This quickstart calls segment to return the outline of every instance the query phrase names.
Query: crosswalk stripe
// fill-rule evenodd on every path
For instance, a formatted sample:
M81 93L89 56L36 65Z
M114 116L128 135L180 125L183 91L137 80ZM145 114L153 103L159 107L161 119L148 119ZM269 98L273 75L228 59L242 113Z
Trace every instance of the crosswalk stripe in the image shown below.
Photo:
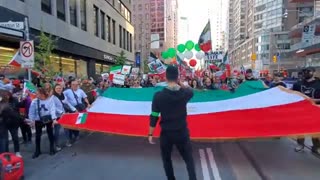
M199 149L200 159L202 172L203 176L203 180L210 180L210 176L207 162L205 152L203 149Z
M209 161L213 175L215 180L222 180L219 172L218 167L215 160L213 153L211 148L206 148L207 153L208 155Z

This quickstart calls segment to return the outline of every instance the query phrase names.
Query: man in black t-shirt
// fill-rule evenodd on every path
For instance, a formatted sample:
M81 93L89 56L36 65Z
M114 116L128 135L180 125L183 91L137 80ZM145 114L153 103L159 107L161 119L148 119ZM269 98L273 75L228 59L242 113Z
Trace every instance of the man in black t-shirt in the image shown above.
M294 84L292 89L296 91L298 91L306 95L312 99L316 104L320 103L320 80L316 78L315 77L315 69L312 67L308 67L302 71L303 76L303 80L298 82ZM320 142L319 138L312 138L313 145L312 150L313 153L320 154ZM295 149L296 152L300 152L304 150L304 138L297 139L298 145Z
M168 82L168 86L161 91L155 94L152 103L152 112L150 116L149 140L150 144L154 144L153 139L153 132L158 120L161 114L160 127L161 125L160 144L161 154L164 167L166 175L168 180L175 180L171 157L172 150L174 145L176 146L180 154L183 158L186 164L189 177L189 180L196 180L196 177L194 161L192 155L192 149L190 139L189 131L187 123L187 104L189 100L193 97L193 90L189 87L184 87L184 83L180 83L178 86L178 68L174 66L169 66L166 71L166 77Z

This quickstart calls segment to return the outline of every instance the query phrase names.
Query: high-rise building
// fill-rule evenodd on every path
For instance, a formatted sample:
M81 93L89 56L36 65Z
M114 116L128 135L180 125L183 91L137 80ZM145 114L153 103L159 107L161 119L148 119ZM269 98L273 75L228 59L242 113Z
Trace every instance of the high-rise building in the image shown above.
M209 14L211 23L212 41L212 48L214 51L219 50L226 50L225 43L225 33L227 29L227 24L222 22L224 22L227 19L228 15L228 0L214 0L215 2L215 6L211 7L210 11L209 9Z
M240 0L231 0L229 10L229 46L231 53L230 58L234 67L239 67L243 65L247 68L254 68L257 70L277 70L294 66L295 62L290 60L290 40L288 35L291 27L307 18L314 13L313 10L314 3L307 0L308 2L300 0L248 0L244 2ZM276 63L272 60L274 56L278 57ZM252 60L251 57L257 57ZM295 3L298 1L302 3ZM240 25L240 32L239 29L239 23ZM257 56L252 56L254 54Z
M131 23L131 0L106 0L104 1L98 0L0 0L0 22L20 22L24 25L25 18L28 18L30 40L34 40L36 47L40 42L38 37L41 31L51 35L56 39L54 55L50 56L50 61L54 72L63 74L63 76L94 77L108 71L109 67L113 65L120 52L124 51L128 64L134 64L133 44L134 28ZM25 34L17 27L10 28L0 26L0 68L5 69L5 73L15 72L13 73L26 72L22 69L15 69L15 67L7 67L8 63L18 50L19 46L19 41L24 40Z
M246 66L244 67L248 68L252 66L249 60L251 55L254 50L254 35L253 17L254 15L253 10L254 0L230 0L229 5L229 12L228 33L229 31L228 38L228 45L231 63L235 67Z
M227 32L228 32L227 35L228 41L227 46L229 51L233 50L235 46L234 45L235 40L234 39L234 25L233 12L233 8L234 0L229 0L228 7L228 13Z
M132 2L133 24L135 28L135 52L141 52L141 57L142 61L147 59L151 51L159 57L161 52L165 50L169 47L175 47L177 43L177 36L178 16L177 11L178 5L177 0L134 0ZM155 42L159 42L159 47L151 47L151 44L158 44ZM151 37L157 37L158 35L159 39L151 39Z

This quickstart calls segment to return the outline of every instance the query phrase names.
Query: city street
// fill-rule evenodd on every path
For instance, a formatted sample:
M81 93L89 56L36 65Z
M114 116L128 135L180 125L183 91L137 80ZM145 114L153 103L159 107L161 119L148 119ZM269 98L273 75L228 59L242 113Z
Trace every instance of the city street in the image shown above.
M47 180L66 179L89 180L87 179L100 180L145 180L149 179L160 180L165 180L159 149L159 144L153 145L149 145L145 139L139 138L125 137L94 133L82 135L84 136L70 148L65 148L60 152L54 156L47 155L47 142L41 147L44 154L35 160L31 159L33 148L22 146L22 151L25 161L25 175L27 180L34 180L43 179ZM193 147L198 179L209 180L251 180L268 179L277 180L317 180L320 176L320 159L311 154L309 150L303 153L294 153L294 141L284 138L283 139L231 142L218 142L214 143L202 142L194 142ZM187 173L183 161L179 156L176 150L174 150L173 157L175 173L177 180L188 180ZM46 141L47 137L43 135L43 139Z

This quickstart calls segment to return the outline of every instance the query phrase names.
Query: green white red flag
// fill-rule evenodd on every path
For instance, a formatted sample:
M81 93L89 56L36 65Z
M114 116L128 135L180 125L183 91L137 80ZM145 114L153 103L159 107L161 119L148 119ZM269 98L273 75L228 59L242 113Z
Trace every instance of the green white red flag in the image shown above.
M247 81L240 85L234 93L222 90L206 91L194 90L194 96L191 101L187 106L188 117L187 119L191 137L193 139L230 139L284 137L318 134L320 133L320 119L314 117L318 117L320 113L319 107L311 103L309 99L302 94L280 87L270 89L265 87L261 81ZM147 136L152 99L154 94L164 87L155 87L153 88L110 88L99 98L94 102L92 108L87 112L86 120L81 123L76 123L80 116L79 114L66 114L58 121L64 126L73 129L86 130L116 134L134 136ZM160 128L156 128L155 136L159 136Z

